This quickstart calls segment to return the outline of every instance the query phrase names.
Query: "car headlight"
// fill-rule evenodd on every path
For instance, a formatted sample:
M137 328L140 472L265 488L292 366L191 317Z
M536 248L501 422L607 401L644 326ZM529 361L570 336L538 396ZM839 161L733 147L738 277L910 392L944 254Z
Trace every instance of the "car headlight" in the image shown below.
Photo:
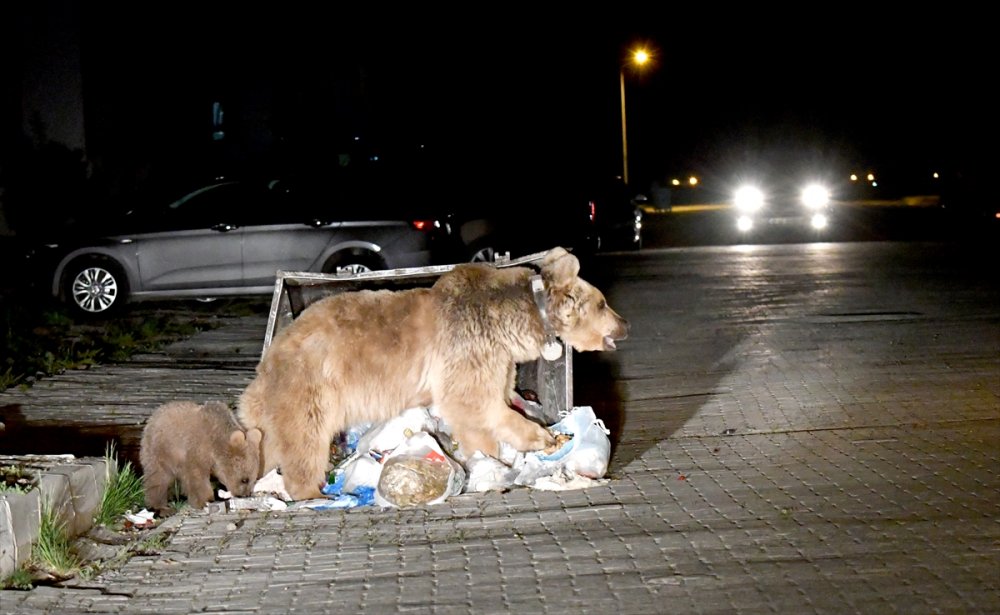
M762 191L755 186L741 186L734 194L734 205L736 209L742 212L753 212L758 210L763 206L764 200L764 195Z
M800 196L801 203L808 209L821 209L827 206L830 200L830 192L826 187L820 184L810 184L803 189Z

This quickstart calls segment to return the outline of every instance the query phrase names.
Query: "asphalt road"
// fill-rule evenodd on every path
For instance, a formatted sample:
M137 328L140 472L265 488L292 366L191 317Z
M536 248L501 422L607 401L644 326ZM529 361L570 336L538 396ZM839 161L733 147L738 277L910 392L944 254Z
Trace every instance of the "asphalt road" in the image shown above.
M885 365L927 360L938 363L938 369L955 369L954 356L973 355L995 368L1000 362L1000 278L997 274L999 245L984 242L900 241L833 242L718 245L673 248L647 248L635 253L620 253L596 259L587 274L606 291L610 303L631 321L633 334L616 356L576 354L576 399L598 406L613 423L624 426L636 408L635 387L647 389L642 404L669 399L697 413L703 399L718 387L735 390L727 375L815 362L845 351L846 364L827 367L853 371L870 362ZM957 338L946 339L953 323L967 321L968 332ZM1000 384L1000 371L984 372L993 390ZM688 393L691 382L703 380L711 373L724 385L712 380ZM824 404L815 401L808 406L823 414ZM686 418L683 413L669 420L681 426ZM994 410L1000 410L1000 399L994 399ZM613 389L604 386L610 380L617 384Z

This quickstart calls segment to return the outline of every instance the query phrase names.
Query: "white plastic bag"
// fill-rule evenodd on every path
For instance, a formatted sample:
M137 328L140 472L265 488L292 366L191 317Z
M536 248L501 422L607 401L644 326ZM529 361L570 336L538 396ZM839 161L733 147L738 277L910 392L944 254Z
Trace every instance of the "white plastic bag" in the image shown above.
M477 450L465 463L468 476L465 488L465 492L482 492L494 490L501 490L511 487L518 473L516 469L496 458L487 455Z
M431 432L437 431L439 427L439 422L436 418L431 416L430 410L425 407L414 407L383 423L375 425L361 435L356 446L357 451L363 454L373 451L381 453L395 449L411 435L422 431Z
M602 478L606 473L610 456L610 432L589 405L574 408L558 422L549 428L553 432L570 434L574 437L551 455L540 452L526 453L517 466L520 471L514 483L521 485L532 486L541 478L566 474L593 480Z
M345 493L353 493L360 487L366 487L374 489L377 484L382 468L381 464L368 454L356 454L343 462L336 468L334 473L338 482L341 482L341 490Z

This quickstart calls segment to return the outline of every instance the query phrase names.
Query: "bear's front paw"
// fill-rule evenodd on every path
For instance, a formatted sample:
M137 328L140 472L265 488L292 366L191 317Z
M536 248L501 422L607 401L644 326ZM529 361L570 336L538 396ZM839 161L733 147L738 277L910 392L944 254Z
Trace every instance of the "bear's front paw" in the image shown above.
M542 450L544 454L549 455L553 454L559 450L574 437L570 434L556 432L553 433L554 439L554 443Z
M545 428L540 426L536 426L535 432L529 443L529 446L523 450L538 451L548 451L557 449L557 441L555 435Z

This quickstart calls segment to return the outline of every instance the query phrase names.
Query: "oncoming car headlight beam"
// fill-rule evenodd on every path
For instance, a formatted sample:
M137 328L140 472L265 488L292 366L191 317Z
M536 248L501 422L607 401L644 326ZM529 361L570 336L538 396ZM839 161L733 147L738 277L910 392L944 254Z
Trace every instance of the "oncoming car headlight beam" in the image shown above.
M734 205L737 210L744 212L754 212L760 209L764 203L764 194L757 186L746 185L738 188L734 194Z
M800 196L802 204L807 208L813 210L821 209L827 206L830 200L830 191L824 186L818 183L814 183L806 186L802 191Z

